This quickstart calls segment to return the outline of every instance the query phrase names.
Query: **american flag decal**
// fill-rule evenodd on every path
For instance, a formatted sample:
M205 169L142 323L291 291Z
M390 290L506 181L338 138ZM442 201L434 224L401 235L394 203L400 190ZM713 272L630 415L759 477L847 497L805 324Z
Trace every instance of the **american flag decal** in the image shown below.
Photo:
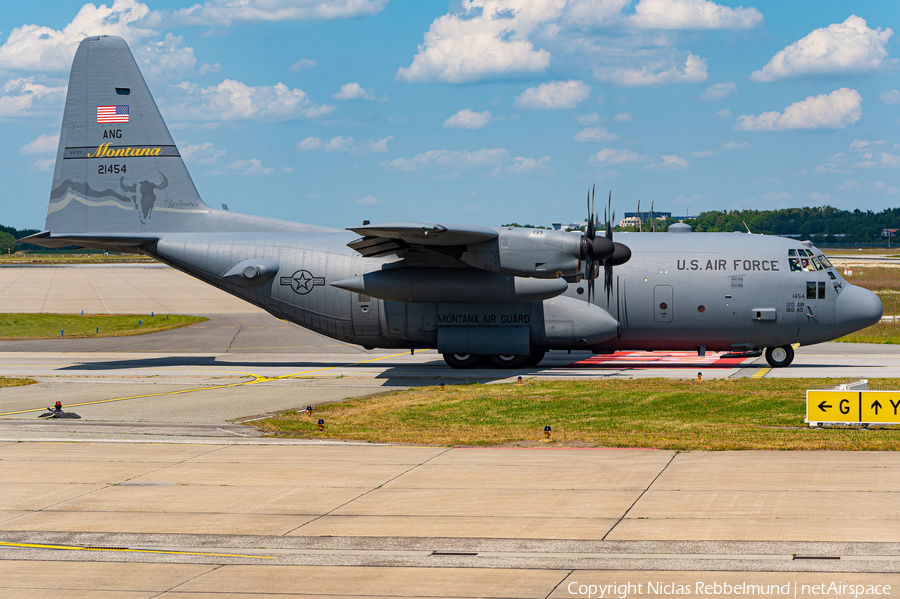
M109 106L97 106L97 124L122 123L129 123L129 105L111 105Z

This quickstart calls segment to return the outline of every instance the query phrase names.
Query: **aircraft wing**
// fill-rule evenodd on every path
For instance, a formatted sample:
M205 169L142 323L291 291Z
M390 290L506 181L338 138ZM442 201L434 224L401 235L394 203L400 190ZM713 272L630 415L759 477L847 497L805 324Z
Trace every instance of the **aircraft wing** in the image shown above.
M347 228L364 237L353 241L347 245L366 257L375 257L389 255L413 246L436 247L462 246L491 240L498 237L498 232L493 229L483 226L416 222L394 222Z

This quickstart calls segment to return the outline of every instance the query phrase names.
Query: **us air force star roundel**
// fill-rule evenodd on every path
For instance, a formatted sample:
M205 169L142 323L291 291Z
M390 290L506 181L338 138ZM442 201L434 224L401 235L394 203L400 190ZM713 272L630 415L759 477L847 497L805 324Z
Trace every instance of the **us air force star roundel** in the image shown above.
M310 293L314 287L324 285L325 280L321 277L314 277L308 270L298 270L290 277L281 277L280 281L281 285L289 285L295 293L302 295Z

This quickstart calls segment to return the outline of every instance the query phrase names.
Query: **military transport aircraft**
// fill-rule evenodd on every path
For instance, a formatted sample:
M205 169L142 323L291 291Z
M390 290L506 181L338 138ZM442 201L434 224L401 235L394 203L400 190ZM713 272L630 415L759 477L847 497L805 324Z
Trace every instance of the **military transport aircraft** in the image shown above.
M590 350L600 354L622 349L750 352L764 349L771 367L790 365L794 347L831 340L880 321L883 305L873 292L848 284L820 252L808 242L750 234L692 233L688 225L672 225L667 233L624 233L614 240L608 218L604 235L598 234L591 208L586 232L406 222L352 226L348 232L213 209L201 200L125 41L117 36L95 36L81 41L71 71L45 231L25 239L42 247L76 246L145 254L265 309L268 313L334 338L369 348L437 348L452 368L471 368L487 362L504 369L538 364L547 350ZM593 293L602 269L603 293Z

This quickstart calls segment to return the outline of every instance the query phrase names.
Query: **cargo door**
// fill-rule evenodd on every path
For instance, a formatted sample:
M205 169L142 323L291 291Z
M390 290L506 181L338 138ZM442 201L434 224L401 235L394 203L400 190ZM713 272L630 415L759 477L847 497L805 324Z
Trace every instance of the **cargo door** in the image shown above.
M654 313L656 322L673 322L673 287L669 285L658 285L654 287Z

